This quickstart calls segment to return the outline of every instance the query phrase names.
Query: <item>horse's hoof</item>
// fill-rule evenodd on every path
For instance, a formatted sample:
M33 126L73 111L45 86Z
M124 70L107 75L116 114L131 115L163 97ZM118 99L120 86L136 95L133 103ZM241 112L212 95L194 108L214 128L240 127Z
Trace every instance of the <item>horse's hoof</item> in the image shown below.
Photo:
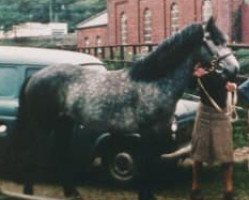
M64 189L64 194L67 199L68 200L83 200L83 198L77 190L73 189Z
M25 186L24 185L23 192L24 194L33 195L34 194L33 187Z
M156 200L156 198L153 193L154 192L148 191L140 191L138 195L138 200Z
M81 195L77 195L75 196L71 196L66 198L66 200L84 200L84 199Z
M67 198L66 200L84 200L82 196L78 195L80 196L73 196L72 198L72 196Z

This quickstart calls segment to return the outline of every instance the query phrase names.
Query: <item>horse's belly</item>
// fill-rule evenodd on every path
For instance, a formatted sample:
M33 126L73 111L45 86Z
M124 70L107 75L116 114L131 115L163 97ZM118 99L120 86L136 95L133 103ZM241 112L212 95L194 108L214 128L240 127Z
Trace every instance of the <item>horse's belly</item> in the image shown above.
M111 131L109 132L116 132L129 133L133 133L138 132L139 128L137 121L133 120L132 117L130 118L121 119L117 118L111 119L111 120L107 122L109 127L107 128Z
M138 131L139 124L134 113L130 112L103 112L97 111L99 112L89 112L85 113L84 118L84 122L85 122L87 126L91 126L94 129L98 131L107 132L112 132L133 133Z

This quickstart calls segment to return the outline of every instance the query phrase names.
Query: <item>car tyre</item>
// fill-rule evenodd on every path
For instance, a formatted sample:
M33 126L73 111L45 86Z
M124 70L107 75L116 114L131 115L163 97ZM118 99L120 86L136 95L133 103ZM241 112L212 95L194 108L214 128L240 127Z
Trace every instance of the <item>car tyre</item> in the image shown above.
M136 180L138 173L138 162L136 154L134 151L128 150L123 148L112 152L108 157L108 161L107 161L106 165L110 178L115 182L122 185L127 185Z

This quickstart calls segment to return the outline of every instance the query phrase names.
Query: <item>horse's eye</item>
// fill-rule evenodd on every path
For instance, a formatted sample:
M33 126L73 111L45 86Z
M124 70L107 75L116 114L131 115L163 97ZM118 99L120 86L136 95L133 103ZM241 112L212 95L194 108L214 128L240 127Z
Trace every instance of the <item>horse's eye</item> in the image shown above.
M216 66L215 71L215 72L220 74L223 73L223 65L220 63Z
M211 36L210 35L206 35L208 36L205 36L206 41L207 40L211 40Z

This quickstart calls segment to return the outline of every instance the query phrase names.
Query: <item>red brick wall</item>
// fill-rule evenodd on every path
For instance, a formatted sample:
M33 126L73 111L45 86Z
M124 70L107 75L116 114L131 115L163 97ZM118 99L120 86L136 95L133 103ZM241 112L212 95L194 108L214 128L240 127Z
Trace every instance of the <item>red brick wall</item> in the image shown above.
M84 47L85 47L85 39L86 37L89 38L89 42L90 42L89 46L97 46L96 41L97 43L96 38L99 37L101 38L102 43L103 47L104 45L108 45L108 43L107 36L108 38L107 30L107 26L100 26L98 27L86 28L78 30L77 33L77 40L78 48L80 49Z
M217 24L224 33L226 33L230 40L231 40L231 36L232 20L232 1L230 0L215 0L217 1L215 5L216 5L216 8Z
M128 23L128 44L138 44L139 42L139 13L138 0L108 0L109 28L109 41L111 45L121 44L120 29L120 18L122 13L125 13L127 17Z
M143 15L145 9L150 9L152 13L152 43L158 43L166 37L170 37L170 10L173 3L178 3L180 14L179 24L181 28L195 21L202 21L202 0L107 0L108 21L109 21L108 27L84 29L80 31L78 40L80 48L82 45L82 38L88 36L91 40L92 43L98 34L103 38L105 38L105 44L114 45L121 44L120 29L120 17L123 12L127 15L128 25L128 35L127 44L143 44ZM233 25L233 18L234 14L241 7L243 0L212 0L214 10L213 11L214 16L218 25L229 37L233 41L234 34ZM249 20L249 10L248 5L242 8L243 13L242 16L242 37L242 42L249 42L249 25L247 21Z
M179 17L179 22L180 28L182 28L188 24L194 21L196 21L195 14L196 0L164 0L165 2L165 13L166 27L166 37L170 36L171 18L171 8L173 3L176 3L179 7L180 16ZM185 12L185 16L184 14Z
M235 13L237 11L243 2L243 0L233 0L232 3L232 9Z
M126 13L128 20L128 44L136 44L143 43L143 16L145 9L150 9L152 13L153 17L152 22L152 43L157 43L161 41L166 37L170 36L170 10L172 3L178 3L181 15L183 13L188 13L188 15L180 17L180 26L182 27L196 19L195 18L195 5L197 0L108 0L109 26L109 40L110 44L120 44L120 19L121 13Z
M202 0L108 0L109 26L110 44L120 44L120 16L122 12L126 13L128 17L128 44L136 44L143 43L143 14L145 9L151 9L153 17L152 26L153 31L152 36L152 43L158 43L166 37L170 36L170 10L173 3L177 3L179 7L180 15L180 19L179 23L181 28L195 21L202 21ZM217 23L222 30L228 35L231 40L232 36L232 11L241 4L241 0L212 0L214 10L213 12L216 19Z
M140 38L140 42L143 43L144 43L144 39L143 35L144 25L143 21L144 19L144 13L146 9L149 9L151 11L152 15L152 43L157 43L161 41L165 36L165 14L164 1L162 0L154 1L156 0L150 0L144 1L140 0L140 6L139 4L140 10L140 34L139 32Z
M245 2L242 9L242 42L247 43L249 43L249 3L246 4Z

